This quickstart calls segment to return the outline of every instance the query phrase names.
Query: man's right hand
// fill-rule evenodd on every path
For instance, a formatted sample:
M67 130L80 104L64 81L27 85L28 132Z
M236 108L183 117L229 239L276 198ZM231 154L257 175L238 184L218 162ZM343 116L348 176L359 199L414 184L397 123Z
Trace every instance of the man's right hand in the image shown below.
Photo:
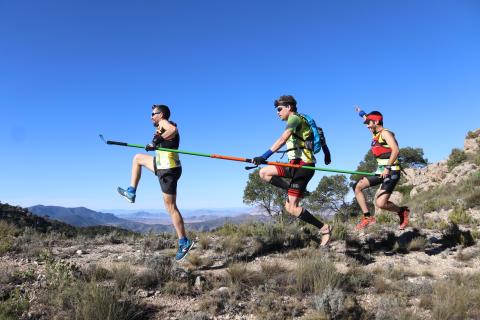
M156 147L152 144L147 144L145 147L145 149L148 153L148 151L152 151L156 150Z
M265 158L261 157L263 156L259 156L254 158L253 157L252 162L256 165L265 164L267 163Z

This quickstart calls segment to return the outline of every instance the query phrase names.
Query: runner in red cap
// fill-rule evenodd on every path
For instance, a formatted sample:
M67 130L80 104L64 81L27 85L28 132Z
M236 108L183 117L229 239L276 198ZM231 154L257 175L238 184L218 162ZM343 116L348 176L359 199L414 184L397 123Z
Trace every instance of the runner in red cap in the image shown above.
M376 186L381 184L381 190L376 199L376 206L387 211L396 212L400 219L400 230L404 229L408 226L409 211L408 207L399 207L389 200L390 197L396 185L400 179L401 169L398 159L399 149L394 133L383 127L383 115L377 111L373 111L367 114L357 106L354 110L364 119L364 123L373 135L371 150L377 161L377 176L362 177L353 187L357 201L362 211L363 215L361 221L356 227L358 231L371 224L375 224L375 217L369 212L363 190L370 187Z

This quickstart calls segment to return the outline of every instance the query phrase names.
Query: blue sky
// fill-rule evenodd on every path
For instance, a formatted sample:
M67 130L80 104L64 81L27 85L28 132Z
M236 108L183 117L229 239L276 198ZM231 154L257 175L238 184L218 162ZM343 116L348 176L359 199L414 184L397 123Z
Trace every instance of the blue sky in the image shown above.
M333 168L354 170L369 148L370 134L353 110L356 103L368 111L378 109L385 115L385 126L395 132L401 146L422 147L428 159L433 162L446 158L453 147L461 147L467 131L478 128L480 116L480 2L476 1L76 1L0 1L0 139L2 147L0 162L0 201L25 206L36 204L124 209L163 208L158 181L145 170L135 205L127 204L114 190L129 183L131 159L138 149L102 145L97 135L102 132L108 139L143 144L151 140L150 105L163 102L172 108L172 119L179 124L182 150L248 157L262 154L282 132L284 125L276 116L271 102L281 94L293 94L298 100L299 111L310 114L325 131L332 154ZM242 206L242 198L248 175L241 163L182 155L184 171L179 184L179 208L222 208ZM314 189L324 174L317 172L308 189Z

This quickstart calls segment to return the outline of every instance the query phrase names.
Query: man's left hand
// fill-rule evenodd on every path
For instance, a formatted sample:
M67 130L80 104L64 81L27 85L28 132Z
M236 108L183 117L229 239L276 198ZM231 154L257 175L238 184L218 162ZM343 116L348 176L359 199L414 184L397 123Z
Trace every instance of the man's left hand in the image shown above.
M265 164L267 163L265 158L261 157L263 156L259 156L254 158L253 157L252 162L256 165Z

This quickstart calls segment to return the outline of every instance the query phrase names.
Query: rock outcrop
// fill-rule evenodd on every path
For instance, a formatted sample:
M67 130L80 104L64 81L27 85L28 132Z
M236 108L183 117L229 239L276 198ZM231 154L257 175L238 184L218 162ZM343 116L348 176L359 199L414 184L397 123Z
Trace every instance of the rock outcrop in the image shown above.
M439 162L427 165L426 167L417 169L413 168L405 169L405 176L406 180L405 185L413 187L410 193L411 198L420 192L444 185L456 185L470 176L474 172L480 168L477 165L468 161L468 158L466 161L459 164L450 171L447 164L448 160L443 160ZM474 154L480 152L480 128L474 131L469 133L464 142L464 152L468 154Z

